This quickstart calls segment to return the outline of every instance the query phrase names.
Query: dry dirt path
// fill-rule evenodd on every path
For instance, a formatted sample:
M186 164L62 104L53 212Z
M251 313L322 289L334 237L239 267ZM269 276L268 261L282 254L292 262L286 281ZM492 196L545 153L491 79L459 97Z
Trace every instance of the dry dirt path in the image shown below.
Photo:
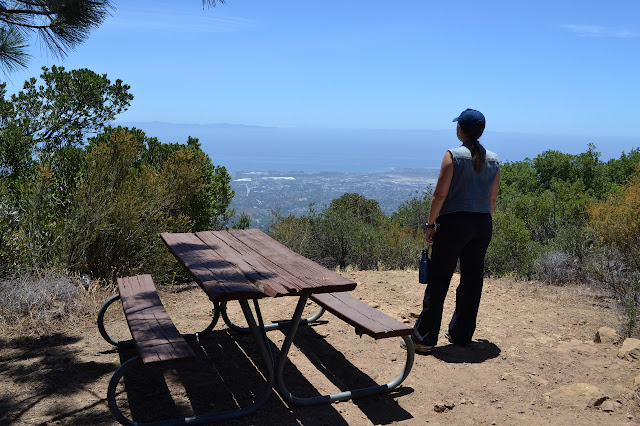
M640 408L632 387L639 365L617 358L617 345L592 343L599 326L617 327L619 319L606 298L594 296L587 288L547 288L530 282L486 281L474 343L468 348L455 347L442 338L432 354L416 356L413 370L402 386L391 394L318 407L288 408L275 392L259 412L231 424L367 425L371 424L540 425L606 425L638 424ZM114 424L105 401L108 380L121 361L132 356L131 352L117 353L101 338L94 324L94 313L88 313L86 320L73 329L36 338L2 338L0 350L0 424ZM137 420L148 420L177 413L184 415L248 404L254 391L260 391L262 379L251 359L258 359L250 337L233 335L219 322L214 337L197 345L198 363L188 368L161 374L138 375L127 379L128 402ZM301 396L335 392L344 386L363 386L390 381L400 371L405 355L396 338L377 341L355 335L353 329L328 313L322 323L300 330L285 371L289 387ZM423 289L415 271L360 272L343 273L360 284L353 294L397 319L412 324L420 310ZM190 332L206 327L210 307L198 288L191 287L177 291L162 290L161 296L168 311L181 331ZM567 400L549 399L544 395L564 386L582 383L595 386L616 405L613 413L586 407L587 401L575 396ZM260 303L266 320L284 319L292 313L294 300L287 298ZM127 330L122 319L110 315L107 322L113 333L124 337ZM284 335L278 330L268 333L276 357ZM453 311L455 281L445 305L445 324ZM442 413L434 410L435 404L452 403ZM240 309L230 305L231 318L240 318ZM310 303L309 314L316 310Z

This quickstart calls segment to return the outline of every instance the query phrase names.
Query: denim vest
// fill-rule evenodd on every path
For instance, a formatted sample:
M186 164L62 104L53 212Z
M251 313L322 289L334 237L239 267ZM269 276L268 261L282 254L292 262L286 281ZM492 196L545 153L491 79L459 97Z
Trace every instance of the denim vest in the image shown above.
M495 177L499 169L499 163L497 154L486 149L486 161L480 173L476 172L473 167L472 156L468 146L470 146L470 142L465 142L462 146L447 150L452 154L454 165L454 171L449 190L439 214L441 215L449 213L464 211L468 212L491 213L491 207L490 194Z

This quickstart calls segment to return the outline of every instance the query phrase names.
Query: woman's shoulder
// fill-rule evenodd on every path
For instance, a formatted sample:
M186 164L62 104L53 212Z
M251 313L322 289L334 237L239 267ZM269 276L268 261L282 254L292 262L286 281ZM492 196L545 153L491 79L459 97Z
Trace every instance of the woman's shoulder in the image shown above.
M499 160L498 155L494 152L487 149L485 149L486 153L486 161L494 161L498 162Z
M467 158L471 158L471 153L469 149L463 145L457 147L448 149L447 151L451 153L454 158L461 157Z

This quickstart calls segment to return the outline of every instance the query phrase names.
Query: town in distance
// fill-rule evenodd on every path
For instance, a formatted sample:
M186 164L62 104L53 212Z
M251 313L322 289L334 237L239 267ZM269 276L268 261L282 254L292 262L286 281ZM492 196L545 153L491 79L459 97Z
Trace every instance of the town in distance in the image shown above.
M332 200L346 193L357 193L367 198L376 200L385 214L390 215L403 203L415 197L421 197L424 191L434 187L439 169L418 169L396 168L390 171L369 173L349 173L327 172L310 173L304 172L229 172L232 178L231 187L236 193L229 208L236 209L236 218L243 212L248 214L251 220L251 227L264 229L268 226L275 211L284 216L292 215L299 216L308 214L311 204L316 211L324 210Z

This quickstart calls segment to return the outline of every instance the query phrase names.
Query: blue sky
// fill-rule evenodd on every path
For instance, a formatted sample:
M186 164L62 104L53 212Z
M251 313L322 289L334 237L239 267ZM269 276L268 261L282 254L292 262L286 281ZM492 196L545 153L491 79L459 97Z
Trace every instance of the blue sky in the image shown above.
M19 87L27 77L39 75L40 66L58 64L69 68L88 68L129 84L135 97L129 110L117 119L126 122L161 121L192 124L225 123L311 129L424 129L433 130L454 129L451 119L467 107L479 109L487 116L487 131L559 135L577 135L597 140L599 149L609 137L631 140L619 150L639 145L640 99L640 0L606 2L589 0L481 1L436 2L424 0L319 2L302 0L228 0L226 4L204 9L200 0L133 0L116 2L116 10L88 40L62 61L37 48L29 70L11 75L11 82Z

